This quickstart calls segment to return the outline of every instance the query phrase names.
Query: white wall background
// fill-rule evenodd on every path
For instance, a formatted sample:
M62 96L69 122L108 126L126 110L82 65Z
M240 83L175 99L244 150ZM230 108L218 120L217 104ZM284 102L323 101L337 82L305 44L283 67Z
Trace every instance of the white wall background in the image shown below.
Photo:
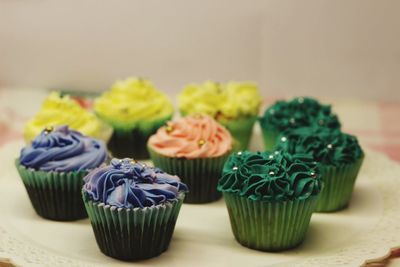
M131 75L149 77L161 88L175 95L185 83L212 79L220 81L233 80L256 80L266 96L304 94L320 96L347 97L377 99L400 99L400 1L392 0L258 0L169 0L113 0L0 0L0 87L49 87L94 90L104 90L116 79Z

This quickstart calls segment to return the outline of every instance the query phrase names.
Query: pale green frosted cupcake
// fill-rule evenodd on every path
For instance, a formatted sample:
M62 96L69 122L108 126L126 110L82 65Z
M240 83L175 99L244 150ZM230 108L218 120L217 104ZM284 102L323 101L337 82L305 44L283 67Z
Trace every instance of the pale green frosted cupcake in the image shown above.
M242 82L232 82L225 84L208 81L202 84L192 84L185 87L178 97L179 109L182 115L205 114L214 118L228 129L235 140L235 150L243 150L247 149L251 138L253 126L257 119L258 114L262 98L256 85L252 83Z
M336 131L325 128L311 128L307 127L285 132L278 139L277 149L286 151L290 153L301 153L310 155L319 165L324 183L324 189L318 201L316 211L325 212L330 212L342 209L349 205L355 182L363 161L364 154L355 136L349 135L337 130Z
M317 199L321 191L321 180L317 165L310 156L299 154L292 155L285 152L252 152L244 151L231 155L225 164L222 176L217 187L223 194L227 206L233 233L239 243L250 248L266 251L280 251L294 247L302 243L306 235L311 217L315 207Z
M165 124L166 121L172 118L174 110L171 102L165 94L156 89L150 81L138 78L127 78L129 79L115 82L109 91L104 92L100 97L95 100L94 107L95 113L104 121L113 127L114 131L112 136L107 146L115 157L132 157L138 159L149 158L146 144L149 137L156 132L158 128Z

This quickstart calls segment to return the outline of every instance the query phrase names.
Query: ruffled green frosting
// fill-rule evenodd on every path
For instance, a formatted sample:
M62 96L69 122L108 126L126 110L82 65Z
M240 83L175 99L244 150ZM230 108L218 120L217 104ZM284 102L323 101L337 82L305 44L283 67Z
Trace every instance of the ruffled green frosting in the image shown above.
M353 163L358 159L364 155L356 137L342 132L339 130L334 130L318 127L319 128L305 127L293 130L289 130L282 133L278 138L277 150L283 150L292 153L298 153L310 155L316 161L323 164L337 166L343 164L349 164Z
M290 128L296 128L308 126L313 126L326 127L332 129L340 129L340 123L336 115L332 113L330 105L323 105L313 98L304 97L293 98L291 101L278 101L266 110L263 117L259 118L261 126L265 129L271 129L279 131L283 131Z
M320 193L322 185L320 174L316 163L311 156L299 154L292 155L283 151L281 152L255 152L243 151L231 155L226 162L223 169L223 175L219 181L218 188L219 191L238 194L239 196L246 197L253 200L266 201L279 201L302 200L307 199Z

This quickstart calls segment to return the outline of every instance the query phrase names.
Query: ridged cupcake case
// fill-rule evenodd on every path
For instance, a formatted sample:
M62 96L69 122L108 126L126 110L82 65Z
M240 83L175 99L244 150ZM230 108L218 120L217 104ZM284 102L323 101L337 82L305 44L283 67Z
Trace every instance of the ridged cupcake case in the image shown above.
M189 159L181 158L171 158L160 155L150 149L151 158L155 166L157 166L169 173L172 173L178 175L190 190L185 198L185 203L201 204L215 201L221 198L221 193L217 189L218 181L222 171L223 166L229 154L227 154L220 157L210 158Z
M352 164L343 164L339 166L328 166L321 165L320 168L322 175L322 180L324 183L324 188L317 203L315 212L332 212L340 210L345 208L349 205L352 195L354 187L356 180L364 159L364 155Z
M256 201L230 193L223 193L225 202L228 210L232 231L237 241L244 246L257 250L268 251L280 251L293 248L301 244L305 238L308 230L311 217L316 205L317 197L313 197L305 200L301 200L278 202L268 202Z
M129 209L119 208L101 203L96 203L90 200L86 192L82 192L83 200L91 223L98 247L104 254L117 259L124 260L141 260L156 257L168 249L174 230L177 218L185 195L181 194L175 201L150 207Z
M81 198L81 192L83 184L83 177L87 175L87 171L75 172L52 172L36 171L28 169L19 163L18 158L15 162L16 167L25 187L33 207L37 214L44 218L59 221L71 221L86 218L87 214Z

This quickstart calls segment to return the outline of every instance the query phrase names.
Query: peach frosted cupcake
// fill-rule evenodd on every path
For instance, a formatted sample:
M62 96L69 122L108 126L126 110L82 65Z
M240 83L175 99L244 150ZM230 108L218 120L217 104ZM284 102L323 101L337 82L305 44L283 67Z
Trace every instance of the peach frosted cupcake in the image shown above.
M161 168L167 172L178 175L182 180L191 189L185 200L185 202L192 203L204 203L213 201L219 199L221 195L216 188L225 161L232 150L233 140L228 130L208 116L197 115L195 116L189 116L173 121L169 121L166 126L162 127L149 139L148 146L152 160L156 166Z

